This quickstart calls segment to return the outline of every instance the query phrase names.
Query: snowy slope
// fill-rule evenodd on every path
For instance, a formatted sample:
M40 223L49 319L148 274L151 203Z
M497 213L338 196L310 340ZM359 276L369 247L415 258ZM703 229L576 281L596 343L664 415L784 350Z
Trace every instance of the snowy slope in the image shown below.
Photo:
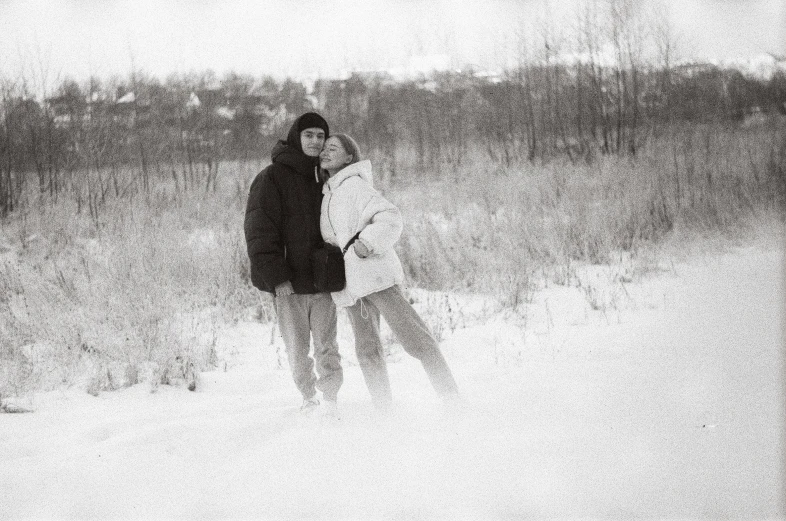
M38 518L253 519L494 519L558 517L563 518L784 518L784 265L782 253L752 248L714 257L696 257L662 274L611 288L583 280L584 291L556 286L539 292L525 311L493 313L487 320L477 319L478 301L451 295L466 311L466 321L443 328L443 349L467 400L463 410L445 409L434 396L419 365L395 348L389 361L397 409L389 419L374 415L358 368L352 361L349 332L343 327L341 337L347 367L340 397L343 419L335 425L297 414L298 398L287 370L280 369L270 330L258 324L241 324L222 338L219 348L227 369L204 373L198 392L162 386L154 394L146 384L96 397L74 391L35 396L33 414L0 414L0 519Z

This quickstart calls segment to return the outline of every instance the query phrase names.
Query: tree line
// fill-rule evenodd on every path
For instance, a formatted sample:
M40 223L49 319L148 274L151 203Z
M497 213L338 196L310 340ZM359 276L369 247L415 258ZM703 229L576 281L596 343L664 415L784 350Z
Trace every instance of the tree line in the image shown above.
M80 207L91 211L107 197L150 191L157 180L168 179L179 190L214 189L220 163L228 161L265 161L275 140L282 136L292 119L305 110L319 110L334 128L350 133L393 175L410 168L449 168L479 157L501 164L566 157L571 161L591 161L600 154L633 155L652 137L667 132L675 124L712 122L735 125L747 117L786 112L786 74L782 69L767 80L708 64L675 64L669 37L645 32L625 8L630 2L610 2L611 10L602 23L589 11L580 16L573 35L556 35L545 25L536 43L521 39L519 64L494 75L470 67L402 80L383 72L355 73L344 79L322 79L308 86L300 82L230 73L219 79L213 72L172 76L163 81L139 72L105 81L94 77L81 84L68 78L42 95L26 78L0 78L0 216L18 209L25 188L34 187L38 194L56 198L66 189L75 192ZM650 34L656 45L645 46L642 34ZM569 60L567 49L576 51Z

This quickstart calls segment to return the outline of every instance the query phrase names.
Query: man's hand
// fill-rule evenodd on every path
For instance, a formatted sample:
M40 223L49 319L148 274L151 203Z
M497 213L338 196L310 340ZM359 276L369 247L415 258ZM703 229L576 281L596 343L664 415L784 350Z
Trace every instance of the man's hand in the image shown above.
M368 249L360 240L356 240L353 245L356 255L361 258L365 258L369 256L371 252Z
M276 296L279 297L293 294L294 292L292 285L290 281L286 281L276 286L275 291Z

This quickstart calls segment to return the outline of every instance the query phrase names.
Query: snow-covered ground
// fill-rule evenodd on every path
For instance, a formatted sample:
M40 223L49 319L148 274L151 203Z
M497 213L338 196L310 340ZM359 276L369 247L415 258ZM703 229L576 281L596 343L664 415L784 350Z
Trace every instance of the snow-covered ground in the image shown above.
M784 260L781 251L749 248L726 254L690 257L688 261L643 278L589 269L578 272L580 286L545 288L517 312L487 309L479 298L412 293L419 305L443 306L460 318L439 326L443 349L466 399L463 409L445 408L434 396L419 365L395 347L388 358L397 408L388 419L373 414L343 319L341 337L346 364L345 383L340 395L343 418L336 423L298 415L299 400L287 370L279 368L278 340L265 325L243 322L219 339L220 369L202 374L198 391L143 385L94 397L83 392L65 391L34 396L34 414L0 414L0 518L337 519L704 518L764 519L786 516L784 501Z

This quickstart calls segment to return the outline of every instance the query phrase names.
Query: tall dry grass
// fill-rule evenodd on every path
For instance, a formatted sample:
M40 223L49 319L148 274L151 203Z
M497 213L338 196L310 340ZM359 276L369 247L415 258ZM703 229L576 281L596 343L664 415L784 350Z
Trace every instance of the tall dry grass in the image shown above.
M477 159L469 166L451 171L436 181L424 172L410 177L408 186L382 186L391 199L401 206L408 226L399 249L410 277L422 286L437 289L479 291L497 295L506 304L514 306L526 299L532 283L545 278L561 284L569 277L571 262L610 263L622 253L635 256L674 232L724 235L743 238L759 221L783 220L786 210L786 123L776 121L770 126L744 130L702 126L677 128L671 135L651 140L636 158L602 157L591 164L573 164L567 161L536 165L530 163L507 168Z
M215 363L215 341L223 326L250 315L266 320L273 316L269 300L250 286L242 225L247 189L257 168L227 164L219 172L217 190L185 192L172 183L160 182L151 195L107 199L88 211L77 212L78 197L60 197L57 202L45 200L0 222L0 397L75 384L93 393L146 381L154 385L182 381L195 386L198 373ZM782 122L773 126L743 130L702 127L684 128L649 142L635 159L604 157L589 165L557 162L503 167L476 156L438 176L425 171L398 172L393 182L380 168L377 186L402 209L406 229L398 248L413 287L486 293L495 296L502 306L518 307L544 280L571 285L571 266L577 262L612 263L623 252L635 257L676 230L744 236L750 224L773 219L782 222L786 213L786 139Z
M242 228L243 201L237 196L224 193L180 193L128 200L112 200L102 207L98 218L76 213L73 204L64 201L16 215L2 226L7 250L0 261L0 358L3 362L0 377L0 395L14 394L29 388L51 388L64 383L76 383L94 392L129 385L144 380L162 384L181 379L194 386L197 373L213 362L217 328L259 304L258 294L246 282L247 264Z

